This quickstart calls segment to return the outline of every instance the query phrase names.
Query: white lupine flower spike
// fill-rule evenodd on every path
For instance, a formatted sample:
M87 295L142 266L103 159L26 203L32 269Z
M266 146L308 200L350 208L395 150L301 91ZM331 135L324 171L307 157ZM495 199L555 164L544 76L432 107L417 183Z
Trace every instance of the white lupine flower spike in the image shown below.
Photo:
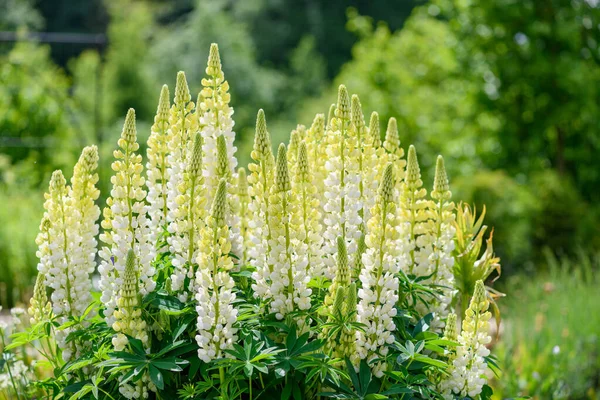
M358 293L359 301L357 312L357 321L366 325L365 330L357 332L357 357L371 361L376 358L387 355L389 350L388 345L394 342L394 332L396 327L393 321L397 311L395 307L399 297L399 281L397 275L401 267L397 261L399 254L402 250L398 240L398 218L396 212L396 203L397 195L395 187L395 179L392 164L388 164L385 169L379 189L375 206L371 209L371 218L368 223L369 234L366 239L367 249L363 257L364 266L360 276L362 286ZM374 374L381 377L387 366L381 362L377 362L372 365Z
M148 161L146 165L147 171L147 179L146 184L148 189L147 200L149 204L149 214L152 228L154 233L160 234L167 226L168 216L168 200L167 202L168 190L167 186L169 179L169 159L168 161L170 136L169 117L170 112L169 93L167 85L163 85L160 95L157 111L148 141L147 156ZM168 250L165 246L160 251Z
M480 394L486 382L486 375L488 368L485 358L491 353L486 346L492 341L489 332L489 321L492 314L488 311L489 303L484 283L480 280L475 283L474 293L462 323L462 330L457 339L458 343L455 353L449 354L449 361L451 365L448 371L449 375L442 380L438 387L446 399L453 399L454 395L467 396L475 398ZM445 330L447 335L453 335L452 327ZM448 323L455 323L455 318L448 317Z
M226 223L227 214L229 213L227 201L227 185L225 179L221 179L212 203L211 212L201 233L197 261L199 267L195 279L195 290L196 310L198 315L196 340L199 346L198 355L201 360L208 363L212 360L226 356L224 350L232 348L237 339L237 329L235 325L237 317L237 311L233 305L235 301L234 282L229 273L233 267L233 262L229 254L231 250L231 243L229 239L229 229Z
M274 179L274 157L272 152L270 136L267 127L264 111L262 109L258 111L253 150L250 157L255 161L247 166L250 172L248 179L250 186L250 195L252 199L249 208L254 217L250 224L252 246L248 252L251 259L251 264L255 269L252 277L255 282L252 286L255 296L266 302L270 297L269 289L273 267L270 262L271 242L272 236L270 224L270 197Z
M155 270L152 264L155 254L155 248L150 231L150 222L147 216L146 193L144 189L145 180L142 174L143 168L141 155L137 154L139 147L135 123L135 111L131 108L127 114L120 139L118 141L118 149L114 151L115 161L111 164L114 174L111 179L113 188L104 211L104 218L102 225L104 232L99 236L104 245L99 253L102 260L98 269L100 276L99 286L102 292L101 301L105 307L104 314L108 324L112 325L115 320L114 313L120 297L120 290L126 266L126 258L129 250L133 250L138 274L140 293L145 294L154 290L156 283L153 278Z

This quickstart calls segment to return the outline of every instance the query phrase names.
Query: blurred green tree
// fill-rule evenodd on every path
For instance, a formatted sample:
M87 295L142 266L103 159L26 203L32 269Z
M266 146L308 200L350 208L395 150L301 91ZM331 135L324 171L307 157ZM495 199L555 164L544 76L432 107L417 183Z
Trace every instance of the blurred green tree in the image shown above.
M440 19L448 21L448 26L461 44L457 57L461 70L477 82L478 111L492 113L500 120L501 128L496 133L500 146L494 156L487 159L487 164L494 168L506 168L511 174L528 173L549 167L572 178L577 189L589 200L600 200L600 158L596 156L600 148L600 121L597 117L600 112L600 8L596 0L524 0L520 1L502 0L482 2L462 0L433 0L431 7Z

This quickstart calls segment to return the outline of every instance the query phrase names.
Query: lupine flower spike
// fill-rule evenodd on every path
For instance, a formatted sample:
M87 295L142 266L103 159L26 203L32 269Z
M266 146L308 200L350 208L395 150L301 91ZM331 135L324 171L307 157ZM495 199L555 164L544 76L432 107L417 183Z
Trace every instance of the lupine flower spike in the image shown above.
M297 166L293 178L293 191L299 198L299 203L295 210L295 214L292 216L294 224L300 226L299 239L303 241L306 254L306 273L308 277L317 278L321 278L324 274L321 262L322 256L322 245L323 241L322 234L321 215L319 211L319 196L317 192L317 188L313 183L313 177L308 158L308 152L306 144L303 140L299 147Z
M52 313L51 304L48 300L46 292L46 287L44 275L38 272L34 288L34 292L30 302L30 306L28 309L28 313L30 317L30 323L33 324L49 319Z
M170 105L169 98L169 91L167 85L163 85L160 95L157 111L148 141L147 157L148 161L146 165L147 171L147 179L146 183L148 190L147 200L149 204L149 214L153 233L160 233L167 228L168 207L167 198L168 193L167 184L169 179L168 170L169 165L168 160L170 135L169 122ZM164 251L169 250L163 246L160 251Z
M338 91L338 102L327 133L327 160L325 166L327 174L325 181L324 230L324 251L327 278L333 278L335 267L334 255L337 247L337 237L341 236L348 244L348 252L351 260L356 251L358 240L361 234L359 228L361 221L358 211L361 209L359 184L360 178L358 165L351 160L356 148L356 136L351 136L349 131L350 127L351 109L350 99L346 87L341 84Z
M264 112L261 108L257 114L256 131L254 141L254 146L251 156L255 162L248 165L250 173L248 180L250 187L250 195L252 199L249 210L255 216L250 226L253 246L249 250L249 255L251 259L251 263L257 270L252 274L255 282L252 286L255 296L267 300L273 267L269 255L271 251L270 243L272 236L270 226L270 202L269 198L274 180L274 159L271 146L271 140L267 127Z
M196 244L197 236L204 213L206 194L202 172L203 165L202 138L197 132L198 126L198 118L192 115L194 104L191 100L187 82L184 75L181 71L177 77L175 100L171 110L171 136L169 144L170 151L169 190L168 196L169 202L169 238L170 250L175 256L173 260L174 272L171 277L173 290L178 291L183 290L193 277L194 269L193 265L197 251ZM184 300L187 296L184 290L180 297Z
M459 344L455 353L450 356L451 367L446 371L450 374L437 386L447 400L455 397L453 395L468 396L475 399L480 393L486 381L486 374L488 369L485 358L491 353L486 346L492 341L489 332L489 321L492 314L488 311L489 303L483 282L479 280L475 285L474 293L462 324L462 331L457 339Z
M153 290L156 284L153 278L155 270L152 264L155 253L155 247L149 232L149 224L145 202L146 192L143 187L145 181L142 175L143 169L141 155L137 154L138 148L134 110L130 109L127 114L121 137L118 141L119 149L114 151L115 160L111 166L115 173L111 179L113 189L104 210L104 219L101 224L105 231L100 235L100 240L105 244L99 252L102 260L98 269L100 274L100 281L99 285L102 292L101 301L106 307L104 314L107 321L111 326L115 319L113 314L120 297L120 289L119 282L125 271L128 250L133 249L137 265L136 268L140 282L140 293L145 294Z
M450 200L451 196L443 158L438 156L436 166L434 183L429 204L429 214L430 218L425 224L427 228L426 233L420 238L424 245L418 255L418 264L422 266L427 265L426 275L433 275L427 280L438 288L438 295L429 302L429 310L436 314L431 326L433 330L441 331L444 325L444 320L447 316L454 293L453 289L454 283L453 267L454 263L453 252L455 248L454 238L456 234L455 224L454 205Z
M395 181L392 164L388 164L385 169L375 205L370 212L372 216L368 223L369 234L366 239L367 249L363 257L364 267L360 275L362 286L358 293L359 301L357 312L358 322L365 324L365 330L357 332L357 353L360 358L369 361L387 354L389 350L387 346L394 341L393 333L396 328L393 319L397 312L395 307L398 300L399 281L397 275L401 267L396 261L401 250L398 239L398 219L396 215L396 198ZM375 376L382 376L386 366L383 362L377 362L372 366Z
M211 45L206 70L206 78L202 79L202 88L197 106L199 118L200 131L203 138L204 164L204 175L206 179L207 198L213 200L219 182L224 172L216 170L223 167L223 160L219 160L218 139L221 135L225 141L228 176L233 176L237 165L237 160L235 156L236 148L233 143L235 136L233 129L234 123L232 118L233 110L230 105L229 83L225 80L222 68L218 45L214 43Z
M357 95L353 95L351 107L352 111L351 120L351 131L356 138L357 149L353 152L355 155L352 161L358 165L359 185L360 196L359 201L360 208L358 211L361 222L359 226L360 235L357 241L357 250L354 257L353 268L353 277L357 278L362 267L362 255L366 249L365 241L365 237L367 233L366 223L370 218L370 210L375 203L378 183L377 176L377 172L380 161L377 157L372 138L365 125L364 118L360 101Z
M124 351L129 342L127 336L140 340L146 349L149 345L146 323L142 317L138 279L138 274L134 252L130 249L127 254L126 262L126 266L122 280L122 285L120 289L120 295L117 306L117 310L114 313L115 321L111 326L117 334L113 337L112 342L115 351ZM121 383L119 386L120 393L127 399L148 398L148 389L155 390L155 386L150 384L148 376L144 376L141 380L136 383Z
M212 360L226 356L224 350L232 348L237 339L235 323L237 318L237 311L233 306L236 296L233 290L234 282L229 273L234 266L230 256L231 246L229 239L229 230L226 219L229 212L227 200L227 184L225 179L221 179L213 200L210 215L201 233L197 263L199 268L196 273L195 294L197 317L197 331L196 340L199 346L198 355L201 360L208 363Z
M424 221L428 218L426 210L428 203L424 198L426 195L426 189L422 188L423 184L415 148L412 144L409 148L407 159L407 167L402 188L402 211L403 221L409 234L410 261L407 272L416 274L418 276L423 276L427 275L427 263L424 265L418 263L420 250L425 245L418 239L425 231Z
M297 220L289 216L296 215L299 204L297 196L293 193L289 174L287 156L285 145L281 144L278 149L276 165L275 182L270 199L269 212L271 234L269 263L273 266L273 271L270 276L270 286L266 297L270 300L270 311L275 314L277 319L282 319L288 314L296 309L305 310L310 309L310 297L311 291L308 287L309 277L307 273L308 262L306 245L302 237L302 230Z

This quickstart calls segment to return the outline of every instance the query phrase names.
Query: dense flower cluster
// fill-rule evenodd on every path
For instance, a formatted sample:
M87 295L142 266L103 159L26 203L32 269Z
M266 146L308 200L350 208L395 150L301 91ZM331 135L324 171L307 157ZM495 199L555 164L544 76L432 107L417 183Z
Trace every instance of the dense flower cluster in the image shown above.
M163 86L148 143L145 175L138 144L134 110L129 110L114 154L112 188L103 213L99 271L100 304L116 351L130 351L140 341L147 352L154 346L152 337L161 336L161 318L168 320L171 307L150 321L143 308L158 296L170 296L180 307L176 312L189 312L187 323L193 329L198 358L205 363L231 356L237 341L248 334L240 325L240 315L257 315L276 326L291 325L300 332L318 331L311 337L323 339L325 353L337 364L347 358L357 369L366 363L379 378L392 367L388 356L402 336L399 325L433 313L432 329L460 345L440 356L449 360L448 378L438 377L439 390L446 395L477 396L485 383L489 312L485 288L479 280L458 335L453 300L458 289L454 281L457 233L456 216L443 159L438 157L432 191L427 195L414 146L409 147L405 161L397 121L391 117L382 142L379 115L373 111L367 126L359 98L341 85L327 117L318 113L309 129L300 124L291 134L289 146L280 144L275 158L264 112L259 110L249 172L237 166L229 88L223 73L218 47L212 44L200 94L194 104L184 72L178 73L172 105L167 86ZM39 275L29 313L33 323L55 316L62 322L82 316L92 300L90 274L94 272L98 230L97 148L85 147L69 185L60 170L52 174L38 239ZM132 382L123 379L120 391L127 398L146 398L155 389L146 376ZM427 287L408 312L398 311L406 305L403 286ZM61 330L63 352L67 357L80 348L64 346L69 329ZM52 288L50 311L44 285Z
M483 386L486 382L487 364L484 358L491 353L486 346L492 341L489 332L489 321L492 314L488 311L489 303L483 281L477 281L474 293L462 324L462 330L457 339L455 337L455 327L446 330L445 335L449 339L457 340L459 344L451 358L452 364L449 370L449 376L440 383L440 389L447 399L453 398L453 394L474 397L481 393ZM451 317L448 321L455 325L456 317Z

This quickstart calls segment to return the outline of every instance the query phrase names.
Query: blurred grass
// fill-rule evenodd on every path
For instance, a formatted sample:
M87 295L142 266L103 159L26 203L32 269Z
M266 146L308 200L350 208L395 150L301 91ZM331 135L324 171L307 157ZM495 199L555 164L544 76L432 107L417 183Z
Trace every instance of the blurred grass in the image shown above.
M547 250L548 272L537 276L516 275L505 282L509 295L502 303L504 319L500 342L494 350L499 359L502 371L500 377L493 382L496 399L520 396L530 396L535 399L600 399L600 279L598 275L600 264L600 254L592 257L580 253L576 258L556 260Z

